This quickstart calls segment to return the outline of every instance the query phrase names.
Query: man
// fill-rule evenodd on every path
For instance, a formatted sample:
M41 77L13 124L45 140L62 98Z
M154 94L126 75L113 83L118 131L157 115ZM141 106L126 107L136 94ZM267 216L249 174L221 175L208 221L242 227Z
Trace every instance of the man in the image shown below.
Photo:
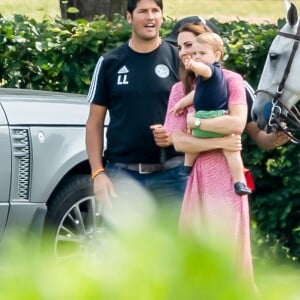
M100 58L95 69L88 96L90 111L86 126L86 143L96 198L105 203L110 203L112 197L129 200L137 196L138 187L142 186L157 202L173 201L178 198L178 203L182 199L187 177L182 171L183 165L183 156L175 152L173 146L161 148L156 145L152 133L151 126L155 124L163 124L167 106L169 93L172 86L178 79L178 53L176 47L160 39L159 31L163 21L163 5L162 0L128 0L127 9L127 21L132 27L132 32L130 40L119 47L104 55ZM110 114L110 122L107 132L107 147L104 153L106 165L102 159L104 126L104 120L108 109Z

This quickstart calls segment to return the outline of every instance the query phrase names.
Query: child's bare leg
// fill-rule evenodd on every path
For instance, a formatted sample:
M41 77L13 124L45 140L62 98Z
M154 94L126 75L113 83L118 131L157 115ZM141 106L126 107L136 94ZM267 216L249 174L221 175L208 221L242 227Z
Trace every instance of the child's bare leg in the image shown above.
M223 152L226 159L234 182L243 182L245 183L244 173L244 169L243 162L241 156L240 151L228 151L224 150Z
M250 194L251 190L246 186L246 182L244 174L244 168L242 159L240 151L229 151L223 150L224 155L227 161L234 183L235 192L240 195Z
M191 167L192 167L196 159L197 159L198 153L185 153L184 164L184 166Z
M186 173L189 174L192 170L193 165L198 155L199 154L191 153L185 153L184 164L184 168Z

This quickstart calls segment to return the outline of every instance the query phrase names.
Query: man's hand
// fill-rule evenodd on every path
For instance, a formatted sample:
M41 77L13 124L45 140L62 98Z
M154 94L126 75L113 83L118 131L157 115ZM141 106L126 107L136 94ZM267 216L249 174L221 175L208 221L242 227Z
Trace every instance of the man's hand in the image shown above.
M151 125L150 128L152 131L154 138L154 140L157 146L165 148L166 147L170 146L172 143L170 134L168 134L162 124L156 124L155 125Z
M270 133L272 134L272 142L273 146L277 147L282 145L288 142L289 140L290 142L290 137L282 131L278 131Z
M113 185L109 177L103 172L96 176L94 180L94 192L96 200L103 204L109 206L107 207L112 207L111 197L116 197L116 193L115 193Z

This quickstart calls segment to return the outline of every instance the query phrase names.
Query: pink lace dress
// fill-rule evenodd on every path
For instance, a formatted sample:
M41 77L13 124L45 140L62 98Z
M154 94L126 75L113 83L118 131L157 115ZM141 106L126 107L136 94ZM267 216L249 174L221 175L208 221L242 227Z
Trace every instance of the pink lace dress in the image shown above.
M239 196L234 192L231 174L224 156L221 150L214 150L200 153L194 165L188 180L181 211L179 223L180 231L191 231L201 234L205 233L208 236L215 235L220 240L223 238L233 249L234 258L238 260L237 265L245 276L252 278L253 274L250 240L249 215L248 199L247 196ZM168 109L165 122L165 128L169 133L181 131L185 132L186 128L186 115L189 109L182 115L176 116L169 111L175 103L184 96L183 83L179 82L173 86L170 96ZM229 99L229 106L239 104L246 104L246 99L244 93L244 84L242 78L237 74L228 70L224 70L224 74L227 82L230 96Z

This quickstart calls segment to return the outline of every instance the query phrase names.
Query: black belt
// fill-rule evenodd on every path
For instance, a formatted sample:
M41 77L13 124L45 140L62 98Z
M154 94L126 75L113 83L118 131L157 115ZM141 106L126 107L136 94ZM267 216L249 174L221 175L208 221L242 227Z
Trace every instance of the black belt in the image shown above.
M140 163L130 164L115 162L108 162L111 164L117 167L133 171L136 171L140 173L138 174L148 174L161 171L170 169L178 166L182 164L183 164L183 157L177 156L179 157L175 157L168 160L163 163L149 164Z

